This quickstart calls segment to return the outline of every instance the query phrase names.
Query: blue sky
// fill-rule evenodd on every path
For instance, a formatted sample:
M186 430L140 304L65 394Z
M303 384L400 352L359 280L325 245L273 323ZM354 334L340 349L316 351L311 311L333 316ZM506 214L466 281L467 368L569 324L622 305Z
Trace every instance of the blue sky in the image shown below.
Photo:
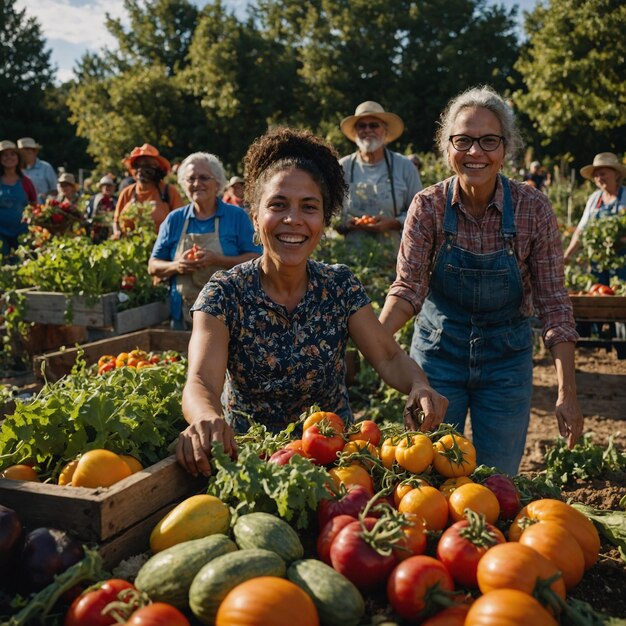
M125 17L122 0L17 0L16 4L18 8L26 8L28 15L38 17L48 48L52 50L51 61L58 67L57 78L61 82L73 77L72 69L79 58L87 50L96 51L105 46L114 47L114 40L104 28L105 12L114 17ZM521 25L523 11L532 10L538 0L493 0L493 3L504 4L507 8L518 5ZM224 4L238 10L242 10L248 4L248 0L225 0ZM202 0L191 0L200 7L207 3Z

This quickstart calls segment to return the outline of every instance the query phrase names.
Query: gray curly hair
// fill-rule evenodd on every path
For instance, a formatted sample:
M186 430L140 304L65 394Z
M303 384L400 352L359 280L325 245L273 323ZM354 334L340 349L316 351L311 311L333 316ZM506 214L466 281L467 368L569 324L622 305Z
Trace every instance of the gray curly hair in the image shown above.
M458 116L464 108L475 107L481 107L489 110L498 118L504 138L505 153L510 158L515 157L523 147L523 142L514 113L510 105L494 90L488 86L477 86L469 89L459 94L450 101L441 115L435 138L437 147L449 166L448 149L449 137L452 133L453 126Z
M185 181L187 170L192 164L203 163L207 165L218 183L217 195L220 197L226 187L227 181L223 166L219 158L214 154L203 152L196 152L189 155L183 160L178 169L177 178L179 184L183 190L186 189Z

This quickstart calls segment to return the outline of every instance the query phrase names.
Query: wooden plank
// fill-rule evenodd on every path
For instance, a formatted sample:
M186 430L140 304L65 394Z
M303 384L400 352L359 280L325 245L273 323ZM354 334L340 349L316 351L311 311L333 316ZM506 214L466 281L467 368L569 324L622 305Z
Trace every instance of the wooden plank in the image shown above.
M206 479L194 478L177 465L174 455L163 460L107 488L92 489L0 479L0 504L15 510L27 527L48 526L56 527L72 532L83 541L102 542L119 534L172 503L183 499L206 488Z
M115 313L114 320L114 328L116 333L121 334L127 333L158 324L169 319L170 312L169 301L164 302L156 302Z
M113 324L115 311L117 303L117 295L113 293L106 294L99 296L95 302L81 296L72 296L60 293L32 290L23 292L25 299L24 320L44 324L55 324L64 325L70 323L79 326L107 327ZM67 312L72 312L69 316Z
M596 321L600 322L611 321L626 321L626 297L622 296L602 296L583 295L579 296L570 296L573 307L575 320L584 321Z

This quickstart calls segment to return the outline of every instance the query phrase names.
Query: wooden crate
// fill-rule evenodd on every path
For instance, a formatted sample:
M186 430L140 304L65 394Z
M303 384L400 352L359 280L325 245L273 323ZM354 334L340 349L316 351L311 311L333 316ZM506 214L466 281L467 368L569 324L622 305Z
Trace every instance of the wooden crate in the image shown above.
M84 353L84 357L88 365L96 363L100 356L107 354L115 355L135 349L139 349L147 351L159 351L174 350L186 354L191 333L187 331L175 331L163 329L146 329L144 330L83 344L80 348ZM55 381L70 372L76 360L79 348L69 348L64 350L38 356L33 359L33 371L36 377L42 377L41 371L42 363L45 363L46 378L50 381Z
M570 296L573 306L574 316L577 321L595 321L599 322L618 321L626 321L626 296L603 296L581 295L579 296Z
M0 503L16 511L24 525L31 529L42 526L58 528L69 532L85 543L97 542L107 567L131 555L145 551L148 547L150 532L159 520L180 501L206 489L206 478L194 478L178 465L173 455L107 488L92 489L0 479Z
M169 300L151 303L123 311L115 312L113 325L115 333L120 335L153 326L169 319L170 313Z

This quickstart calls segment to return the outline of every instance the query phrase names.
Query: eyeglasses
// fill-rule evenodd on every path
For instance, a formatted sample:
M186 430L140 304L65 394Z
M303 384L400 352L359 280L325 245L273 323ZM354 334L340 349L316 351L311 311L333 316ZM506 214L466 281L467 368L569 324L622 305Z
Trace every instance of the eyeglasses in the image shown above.
M473 137L466 135L461 134L449 136L449 140L452 144L455 150L463 152L468 152L476 141L481 149L486 152L495 151L505 139L503 136L492 134L485 135L480 137Z
M196 176L190 176L185 179L185 183L192 184L198 181L202 183L207 183L210 181L215 180L215 177L208 175L200 175Z
M364 130L368 128L374 130L379 129L382 125L382 124L378 122L359 122L354 126L358 130Z

